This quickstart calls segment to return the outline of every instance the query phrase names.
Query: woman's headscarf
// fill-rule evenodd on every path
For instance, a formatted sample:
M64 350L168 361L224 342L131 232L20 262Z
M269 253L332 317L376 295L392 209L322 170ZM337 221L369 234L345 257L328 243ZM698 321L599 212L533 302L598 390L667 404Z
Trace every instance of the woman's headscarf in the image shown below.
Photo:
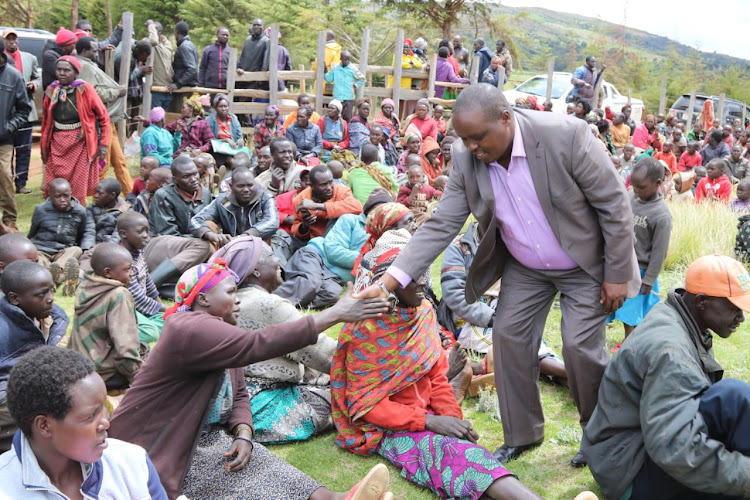
M213 98L212 102L211 100L212 106L214 108L216 108L221 100L225 100L229 102L228 96L222 93L217 93Z
M212 264L218 260L223 259L228 267L237 275L241 283L255 270L265 244L260 238L247 235L235 238L212 255L207 263Z
M274 105L270 105L266 107L265 112L273 112L276 116L277 118L280 114L280 110L278 106Z
M432 185L435 178L442 174L441 167L434 167L427 159L427 154L430 152L435 150L440 151L440 146L437 141L430 136L427 136L422 143L421 148L421 165L424 173L427 177L430 185Z
M70 64L78 75L81 69L81 64L79 60L75 56L67 55L63 55L56 60L56 64L60 62L60 61L64 61Z
M410 138L414 137L418 137L422 142L422 135L418 128L417 128L415 124L410 123L405 132L404 137L404 145L406 145L410 139Z
M202 264L193 267L184 272L178 282L175 289L175 301L174 305L167 309L164 314L164 319L176 312L184 312L190 310L194 301L199 293L207 292L213 288L226 278L231 277L236 283L240 283L238 277L232 270L228 268L225 259L218 258L211 264Z
M191 108L193 109L195 116L204 116L204 110L203 106L200 101L198 94L194 94L189 98L185 99L185 103Z
M152 124L160 122L165 118L165 110L161 107L154 107L150 112L149 119Z
M380 401L411 386L428 373L439 359L442 350L435 311L426 298L419 307L399 309L389 315L355 324L348 323L344 325L339 336L337 350L332 362L331 375L331 397L332 417L337 430L336 445L359 454L372 454L383 437L383 429L365 422L362 418ZM384 273L397 257L412 235L406 229L386 231L366 258L377 275Z
M343 105L342 105L341 101L340 101L336 99L332 99L328 104L329 107L332 107L336 109L341 113L343 109Z
M381 110L384 105L391 105L395 110L395 104L392 98L386 98L382 100L381 105Z
M365 225L365 229L369 236L368 239L360 250L360 254L354 264L352 274L358 277L358 272L362 261L368 253L374 249L378 241L387 233L391 233L392 226L394 225L405 216L412 212L403 204L392 202L379 205L372 210L367 217ZM408 235L407 239L412 235L407 231Z
M385 98L381 103L381 112L375 117L374 122L382 127L387 136L392 139L398 134L400 127L400 122L395 112L392 113L390 118L385 116L382 111L382 107L389 104L395 109L395 104L392 98Z
M63 86L55 79L50 86L52 90L52 93L50 97L50 110L54 109L54 108L58 102L65 102L67 99L67 92L63 91ZM81 67L80 61L75 56L65 55L58 58L56 62L64 61L71 65L75 71L77 76L79 74ZM84 84L84 80L76 79L69 85L74 88Z

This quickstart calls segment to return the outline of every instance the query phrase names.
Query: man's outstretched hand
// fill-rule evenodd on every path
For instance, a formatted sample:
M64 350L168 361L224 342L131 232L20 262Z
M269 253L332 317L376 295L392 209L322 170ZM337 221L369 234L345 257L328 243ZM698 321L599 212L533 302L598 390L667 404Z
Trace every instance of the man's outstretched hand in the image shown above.
M376 317L386 313L390 310L389 303L383 296L382 289L378 296L371 298L353 297L353 285L348 282L346 294L332 307L314 315L315 326L317 331L321 332L334 325L342 322L353 323Z

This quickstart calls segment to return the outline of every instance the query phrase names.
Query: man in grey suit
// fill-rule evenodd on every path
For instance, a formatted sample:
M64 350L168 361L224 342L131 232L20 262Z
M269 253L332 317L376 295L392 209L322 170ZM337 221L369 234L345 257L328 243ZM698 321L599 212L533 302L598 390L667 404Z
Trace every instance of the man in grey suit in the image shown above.
M32 54L18 50L18 33L11 28L2 33L5 41L5 50L10 62L23 76L25 84L32 106L27 122L21 125L14 135L15 161L15 192L21 194L27 194L31 192L26 186L31 155L32 139L32 123L38 120L37 110L33 100L33 94L41 89L42 82L41 71L39 70L37 58Z
M584 427L596 405L598 387L609 357L605 349L605 316L620 307L629 292L636 293L639 277L635 256L632 214L624 186L600 145L595 140L584 121L557 114L512 109L498 88L485 84L475 84L462 91L453 110L453 127L461 139L453 144L453 166L446 191L433 216L422 225L388 272L360 295L376 297L385 294L421 275L461 230L470 213L476 217L483 233L466 285L466 298L471 304L502 276L502 283L494 325L495 377L501 412L505 442L494 454L503 463L542 443L544 436L544 418L538 387L539 367L537 355L549 309L558 291L561 295L563 353L573 398ZM575 466L586 465L580 451L571 462Z

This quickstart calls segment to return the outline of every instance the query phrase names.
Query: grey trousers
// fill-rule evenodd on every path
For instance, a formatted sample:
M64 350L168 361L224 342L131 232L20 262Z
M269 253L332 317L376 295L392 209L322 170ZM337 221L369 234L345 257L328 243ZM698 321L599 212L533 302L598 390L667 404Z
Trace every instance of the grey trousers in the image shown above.
M163 260L171 260L180 271L183 272L198 264L205 263L212 254L210 245L208 241L195 238L191 238L168 235L160 235L150 240L144 250L144 255L149 271L153 271Z
M516 447L544 438L544 417L538 384L539 372L538 351L549 311L556 294L560 292L560 304L562 312L561 328L563 344L562 352L574 402L579 412L581 425L585 426L596 406L599 385L609 358L605 348L605 315L600 300L601 284L580 268L567 271L544 271L529 269L510 257L504 268L493 332L493 342L496 384L506 445Z
M284 283L272 293L289 300L296 306L304 307L308 306L317 309L326 307L337 302L343 289L340 278L325 266L322 258L318 252L307 245L297 251L288 262L284 270L285 278Z

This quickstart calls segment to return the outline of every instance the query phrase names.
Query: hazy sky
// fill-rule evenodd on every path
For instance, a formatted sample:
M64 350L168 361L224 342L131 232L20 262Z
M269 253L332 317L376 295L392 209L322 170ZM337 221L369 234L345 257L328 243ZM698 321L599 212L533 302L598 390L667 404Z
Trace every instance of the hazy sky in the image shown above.
M502 4L514 7L540 7L552 10L578 14L632 27L654 34L661 35L706 52L716 52L750 60L750 47L744 42L750 22L750 0L720 0L714 5L715 9L709 8L712 4L703 0L600 0L596 1L566 0L501 0ZM702 19L702 15L708 15L708 20Z

